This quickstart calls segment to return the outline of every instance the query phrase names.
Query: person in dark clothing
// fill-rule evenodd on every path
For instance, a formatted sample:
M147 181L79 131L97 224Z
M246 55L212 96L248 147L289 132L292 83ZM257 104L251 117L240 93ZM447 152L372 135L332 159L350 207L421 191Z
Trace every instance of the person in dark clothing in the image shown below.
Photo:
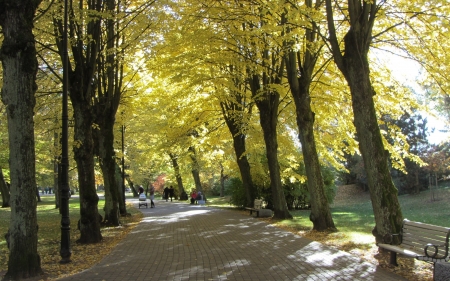
M168 201L169 193L169 189L170 188L166 187L164 189L164 199L166 199L166 203Z
M170 186L169 191L169 196L172 203L174 195L174 190L173 186Z

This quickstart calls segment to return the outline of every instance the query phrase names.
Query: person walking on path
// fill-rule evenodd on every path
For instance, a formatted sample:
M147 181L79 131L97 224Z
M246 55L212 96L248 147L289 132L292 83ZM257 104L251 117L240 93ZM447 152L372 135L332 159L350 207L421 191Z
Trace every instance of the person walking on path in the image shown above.
M174 190L173 186L170 186L169 191L169 196L172 203L174 195Z
M150 191L149 189L150 194L151 208L154 208L155 206L154 201L154 197L155 189L153 185L150 185Z
M164 199L166 199L166 203L168 201L169 193L169 189L170 188L166 187L164 189Z

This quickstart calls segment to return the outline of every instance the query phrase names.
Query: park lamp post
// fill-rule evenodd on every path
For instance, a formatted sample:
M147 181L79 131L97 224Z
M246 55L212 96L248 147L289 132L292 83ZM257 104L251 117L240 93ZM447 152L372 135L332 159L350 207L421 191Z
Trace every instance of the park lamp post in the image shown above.
M61 239L60 254L61 258L60 263L67 263L71 262L70 233L69 202L68 165L69 167L68 152L68 85L68 29L68 0L64 0L64 5L63 51L63 83L62 106L62 130L61 145L62 149L61 162L61 194L60 192L61 200L60 204L61 218Z
M125 160L124 156L125 148L124 142L125 144L125 125L122 125L121 129L122 135L121 134L122 140L122 157L121 161L122 167L122 191L123 195L124 205L124 207L126 203L125 194L125 179L126 175L125 170ZM123 115L123 112L122 113Z

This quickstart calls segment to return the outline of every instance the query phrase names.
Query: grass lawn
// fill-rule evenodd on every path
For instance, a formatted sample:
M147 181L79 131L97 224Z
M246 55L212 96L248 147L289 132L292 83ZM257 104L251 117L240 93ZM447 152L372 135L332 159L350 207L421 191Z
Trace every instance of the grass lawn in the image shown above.
M59 209L55 209L55 200L54 196L46 195L41 197L42 202L38 202L37 211L39 229L38 234L38 249L41 259L41 265L46 275L35 280L50 280L55 278L73 274L88 268L92 265L100 261L103 256L110 252L121 239L132 230L133 226L137 224L142 218L142 213L135 208L128 206L127 210L132 216L121 218L122 226L114 228L102 228L103 241L101 243L92 245L79 245L75 242L79 237L79 232L76 228L79 217L79 199L74 196L69 200L69 210L71 225L70 235L72 255L72 262L64 265L58 264L61 259L59 254L60 248L60 239L61 231L60 229L61 217L59 213ZM0 208L0 280L7 270L7 262L9 253L4 236L8 229L8 222L10 219L10 208ZM104 200L100 200L98 209L101 211L104 205Z

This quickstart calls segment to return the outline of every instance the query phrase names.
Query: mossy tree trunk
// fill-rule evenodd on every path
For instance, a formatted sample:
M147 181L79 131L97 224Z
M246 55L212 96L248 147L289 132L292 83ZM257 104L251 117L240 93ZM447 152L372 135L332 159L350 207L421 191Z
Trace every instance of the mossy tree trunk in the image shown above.
M287 74L288 80L293 98L296 106L296 115L299 134L299 140L301 144L307 179L307 185L310 196L311 204L311 208L310 219L313 223L313 230L322 231L329 229L335 230L336 229L332 218L328 200L325 194L325 187L321 170L321 165L317 152L314 131L315 114L312 110L311 103L310 87L315 66L317 61L317 57L320 53L320 49L306 48L306 50L294 52L291 48L285 56ZM306 41L305 45L311 46L315 44L317 37L316 25L312 24L311 28L306 28L304 39ZM291 47L294 42L287 41L287 46ZM312 2L307 0L307 2L311 8Z
M7 240L9 248L8 270L2 280L19 280L37 276L42 272L40 258L37 249L38 242L37 235L38 229L36 208L37 204L36 196L37 190L35 174L35 152L34 123L33 119L35 103L35 93L37 89L36 80L38 65L36 54L35 39L32 31L35 12L41 1L37 0L1 0L0 5L0 23L3 39L0 54L3 70L3 80L1 94L2 101L6 106L6 110L8 126L9 148L10 192L11 214Z
M190 148L189 146L189 151L191 160L191 164L192 166L191 171L194 181L196 189L197 192L201 192L203 193L200 177L200 166L198 162L196 152L195 147L191 146Z
M246 197L246 207L253 207L253 202L257 195L256 187L254 186L251 174L251 168L246 153L246 136L243 132L242 125L239 125L244 121L240 119L245 115L242 96L237 93L234 94L236 102L233 101L229 102L221 102L221 109L228 128L232 136L235 155L236 155L236 159L240 173Z
M180 168L178 162L178 156L172 153L169 153L172 163L172 167L174 168L175 175L177 183L178 189L180 195L180 200L185 200L182 198L181 197L184 193L185 194L187 195L185 190L184 187L181 174L180 172Z
M384 235L391 233L400 233L403 217L397 195L398 191L393 183L388 164L388 153L384 147L376 114L373 96L376 94L371 84L368 54L372 39L372 29L376 18L377 6L377 1L353 0L348 1L350 27L344 38L345 53L341 51L339 45L334 24L333 11L331 0L326 0L327 18L330 34L330 39L335 63L343 74L349 86L352 98L352 104L354 115L354 123L357 133L360 151L362 155L366 172L376 225L373 232L377 242L382 242Z
M283 219L289 219L293 217L289 212L287 205L281 180L280 170L278 158L278 146L277 135L278 113L279 102L280 96L278 92L270 90L266 88L261 88L261 85L269 86L268 75L263 74L262 84L261 84L259 75L252 75L250 81L251 90L254 97L258 96L255 102L259 110L260 122L263 132L266 149L266 155L268 162L270 180L273 205L274 218Z

